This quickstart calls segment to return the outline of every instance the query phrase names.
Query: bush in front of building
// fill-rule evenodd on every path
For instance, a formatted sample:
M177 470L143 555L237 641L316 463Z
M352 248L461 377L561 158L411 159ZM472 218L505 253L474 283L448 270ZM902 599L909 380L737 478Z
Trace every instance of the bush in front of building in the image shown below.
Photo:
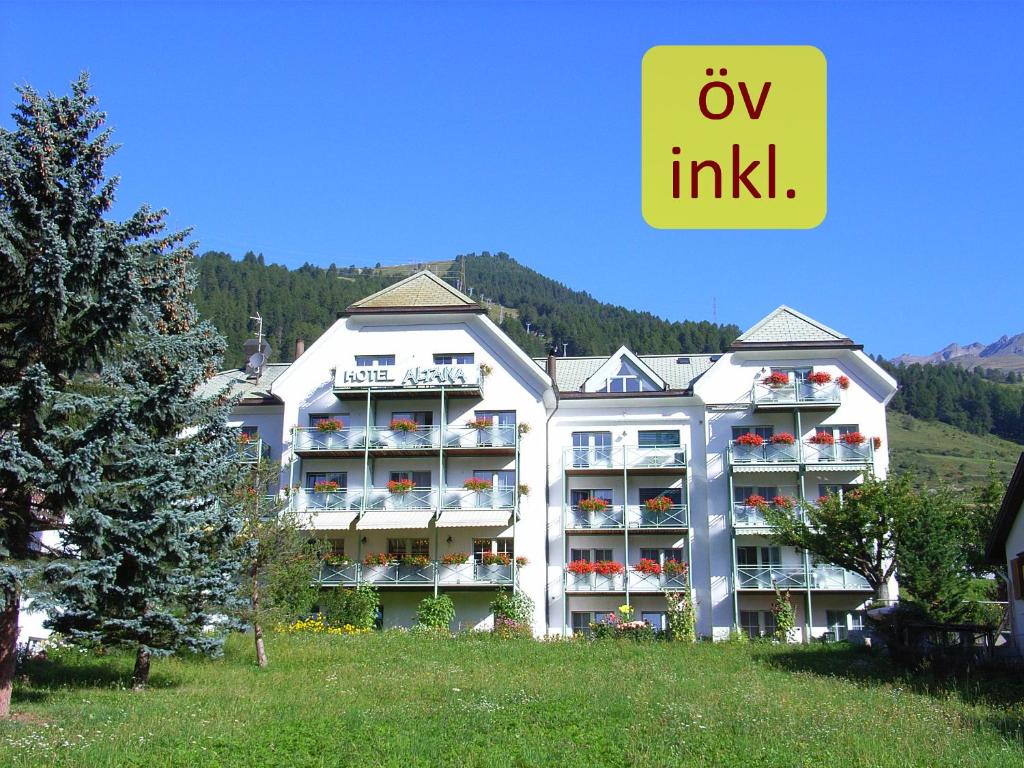
M534 602L529 596L522 592L499 591L490 605L494 620L494 634L503 637L532 637L532 627L531 623L535 608Z
M434 596L427 596L418 604L416 615L417 627L440 632L448 632L456 614L454 603L449 595L445 594Z
M694 605L691 595L687 592L678 592L670 591L665 593L666 601L667 625L667 635L669 640L680 642L694 642L696 638Z
M356 628L368 630L374 628L380 602L379 593L372 584L361 584L353 589L332 589L324 590L318 599L319 617L332 626L341 626L350 625Z

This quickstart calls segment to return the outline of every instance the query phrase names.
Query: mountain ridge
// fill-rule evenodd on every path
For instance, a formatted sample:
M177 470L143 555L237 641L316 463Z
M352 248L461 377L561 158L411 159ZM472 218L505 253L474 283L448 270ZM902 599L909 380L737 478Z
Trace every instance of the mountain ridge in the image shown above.
M930 365L945 363L952 363L969 369L979 367L1010 371L1024 370L1024 332L1010 336L1005 334L993 343L985 344L976 341L964 346L954 342L931 354L917 355L906 353L892 359L893 364L901 365L921 364Z

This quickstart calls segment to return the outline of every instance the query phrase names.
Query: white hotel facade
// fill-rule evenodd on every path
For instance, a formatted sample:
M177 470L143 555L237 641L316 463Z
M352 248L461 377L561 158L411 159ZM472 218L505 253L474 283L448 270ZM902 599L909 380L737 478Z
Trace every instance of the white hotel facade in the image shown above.
M326 332L290 364L268 365L256 377L241 370L221 373L208 387L240 394L236 421L250 437L245 453L266 456L281 466L281 496L335 552L320 574L325 589L372 582L381 590L383 626L410 626L422 597L443 592L453 596L459 627L490 626L489 605L497 589L522 590L535 601L534 633L570 633L626 603L657 626L664 620L666 590L693 589L698 635L722 639L735 627L752 634L772 631L774 586L789 590L798 616L794 641L855 630L871 592L861 578L772 542L756 497L786 503L842 490L888 470L885 408L897 384L847 337L785 306L777 309L745 333L723 354L642 355L623 348L608 357L531 359L490 320L483 308L430 272L420 272L347 308ZM568 564L605 562L607 574L569 572Z

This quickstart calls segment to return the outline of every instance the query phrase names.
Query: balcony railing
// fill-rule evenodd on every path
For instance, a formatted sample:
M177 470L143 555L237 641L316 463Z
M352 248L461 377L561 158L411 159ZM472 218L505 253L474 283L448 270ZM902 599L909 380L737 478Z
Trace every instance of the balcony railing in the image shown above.
M688 506L680 504L672 506L664 512L650 510L644 505L611 505L604 510L586 511L573 506L567 509L566 528L593 530L624 529L627 521L630 529L641 529L648 530L688 528Z
M357 510L361 509L363 496L361 491L351 491L343 489L331 492L320 492L304 489L300 489L292 495L292 509L297 512L319 512Z
M418 487L404 493L392 493L386 489L370 488L366 497L364 505L365 509L398 511L405 510L413 510L436 509L438 505L439 489L435 487Z
M255 463L263 459L269 459L270 454L269 448L262 439L257 439L246 442L239 442L237 450L238 460L243 463Z
M461 564L446 564L434 561L425 566L406 565L399 562L378 566L367 566L360 563L352 563L344 565L333 565L325 563L321 565L319 583L325 586L351 586L361 583L373 584L380 587L486 586L506 586L514 583L513 565L487 565L474 561Z
M511 509L514 505L515 496L513 488L497 488L478 492L466 489L449 490L444 493L444 509Z
M571 447L563 449L563 466L567 469L607 469L611 470L632 469L662 469L673 471L686 468L685 448L678 447L608 446L610 447Z
M444 426L421 426L409 431L393 429L381 426L355 427L333 431L321 431L316 428L296 428L293 443L295 451L309 452L322 451L361 451L369 447L370 451L435 450L444 447L451 450L481 448L514 448L516 444L517 425L496 425L479 429L458 425Z
M572 592L624 592L628 583L629 590L639 592L659 592L667 590L682 590L687 588L688 582L686 575L648 574L630 570L625 573L611 576L605 576L598 574L588 574L578 575L566 572L566 590Z
M795 565L787 566L779 565L777 566L738 566L736 570L737 574L737 585L739 589L757 589L772 590L776 587L780 589L802 589L807 587L806 571L802 565Z
M830 591L857 590L870 590L870 586L862 576L837 566L824 565L812 567L808 573L802 565L781 565L777 566L738 566L736 570L737 574L737 588L744 589L773 590L776 586L780 589L810 589Z
M733 505L733 525L737 527L751 527L764 528L769 526L762 507L749 505L741 502L735 502Z
M783 443L773 444L767 441L761 446L742 445L735 440L729 442L728 453L730 466L767 466L785 464L812 464L817 465L840 464L869 464L874 461L872 440L867 440L859 444L846 443L841 438L833 444L815 444L809 440L796 442L790 445Z
M754 385L751 392L751 399L754 406L822 405L840 405L840 386L835 382L820 385L804 381L792 381L787 384L779 386L772 386L759 382Z

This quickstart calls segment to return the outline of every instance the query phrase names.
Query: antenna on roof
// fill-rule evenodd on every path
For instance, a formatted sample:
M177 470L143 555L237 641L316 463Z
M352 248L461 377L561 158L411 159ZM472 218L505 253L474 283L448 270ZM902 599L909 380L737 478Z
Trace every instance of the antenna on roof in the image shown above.
M271 353L271 349L268 343L263 339L263 321L259 312L249 318L257 323L257 338L246 341L243 347L247 358L245 372L246 376L258 382Z
M717 298L713 296L712 305L712 322L717 324Z
M567 356L567 350L568 342L562 342L562 356L565 357Z

